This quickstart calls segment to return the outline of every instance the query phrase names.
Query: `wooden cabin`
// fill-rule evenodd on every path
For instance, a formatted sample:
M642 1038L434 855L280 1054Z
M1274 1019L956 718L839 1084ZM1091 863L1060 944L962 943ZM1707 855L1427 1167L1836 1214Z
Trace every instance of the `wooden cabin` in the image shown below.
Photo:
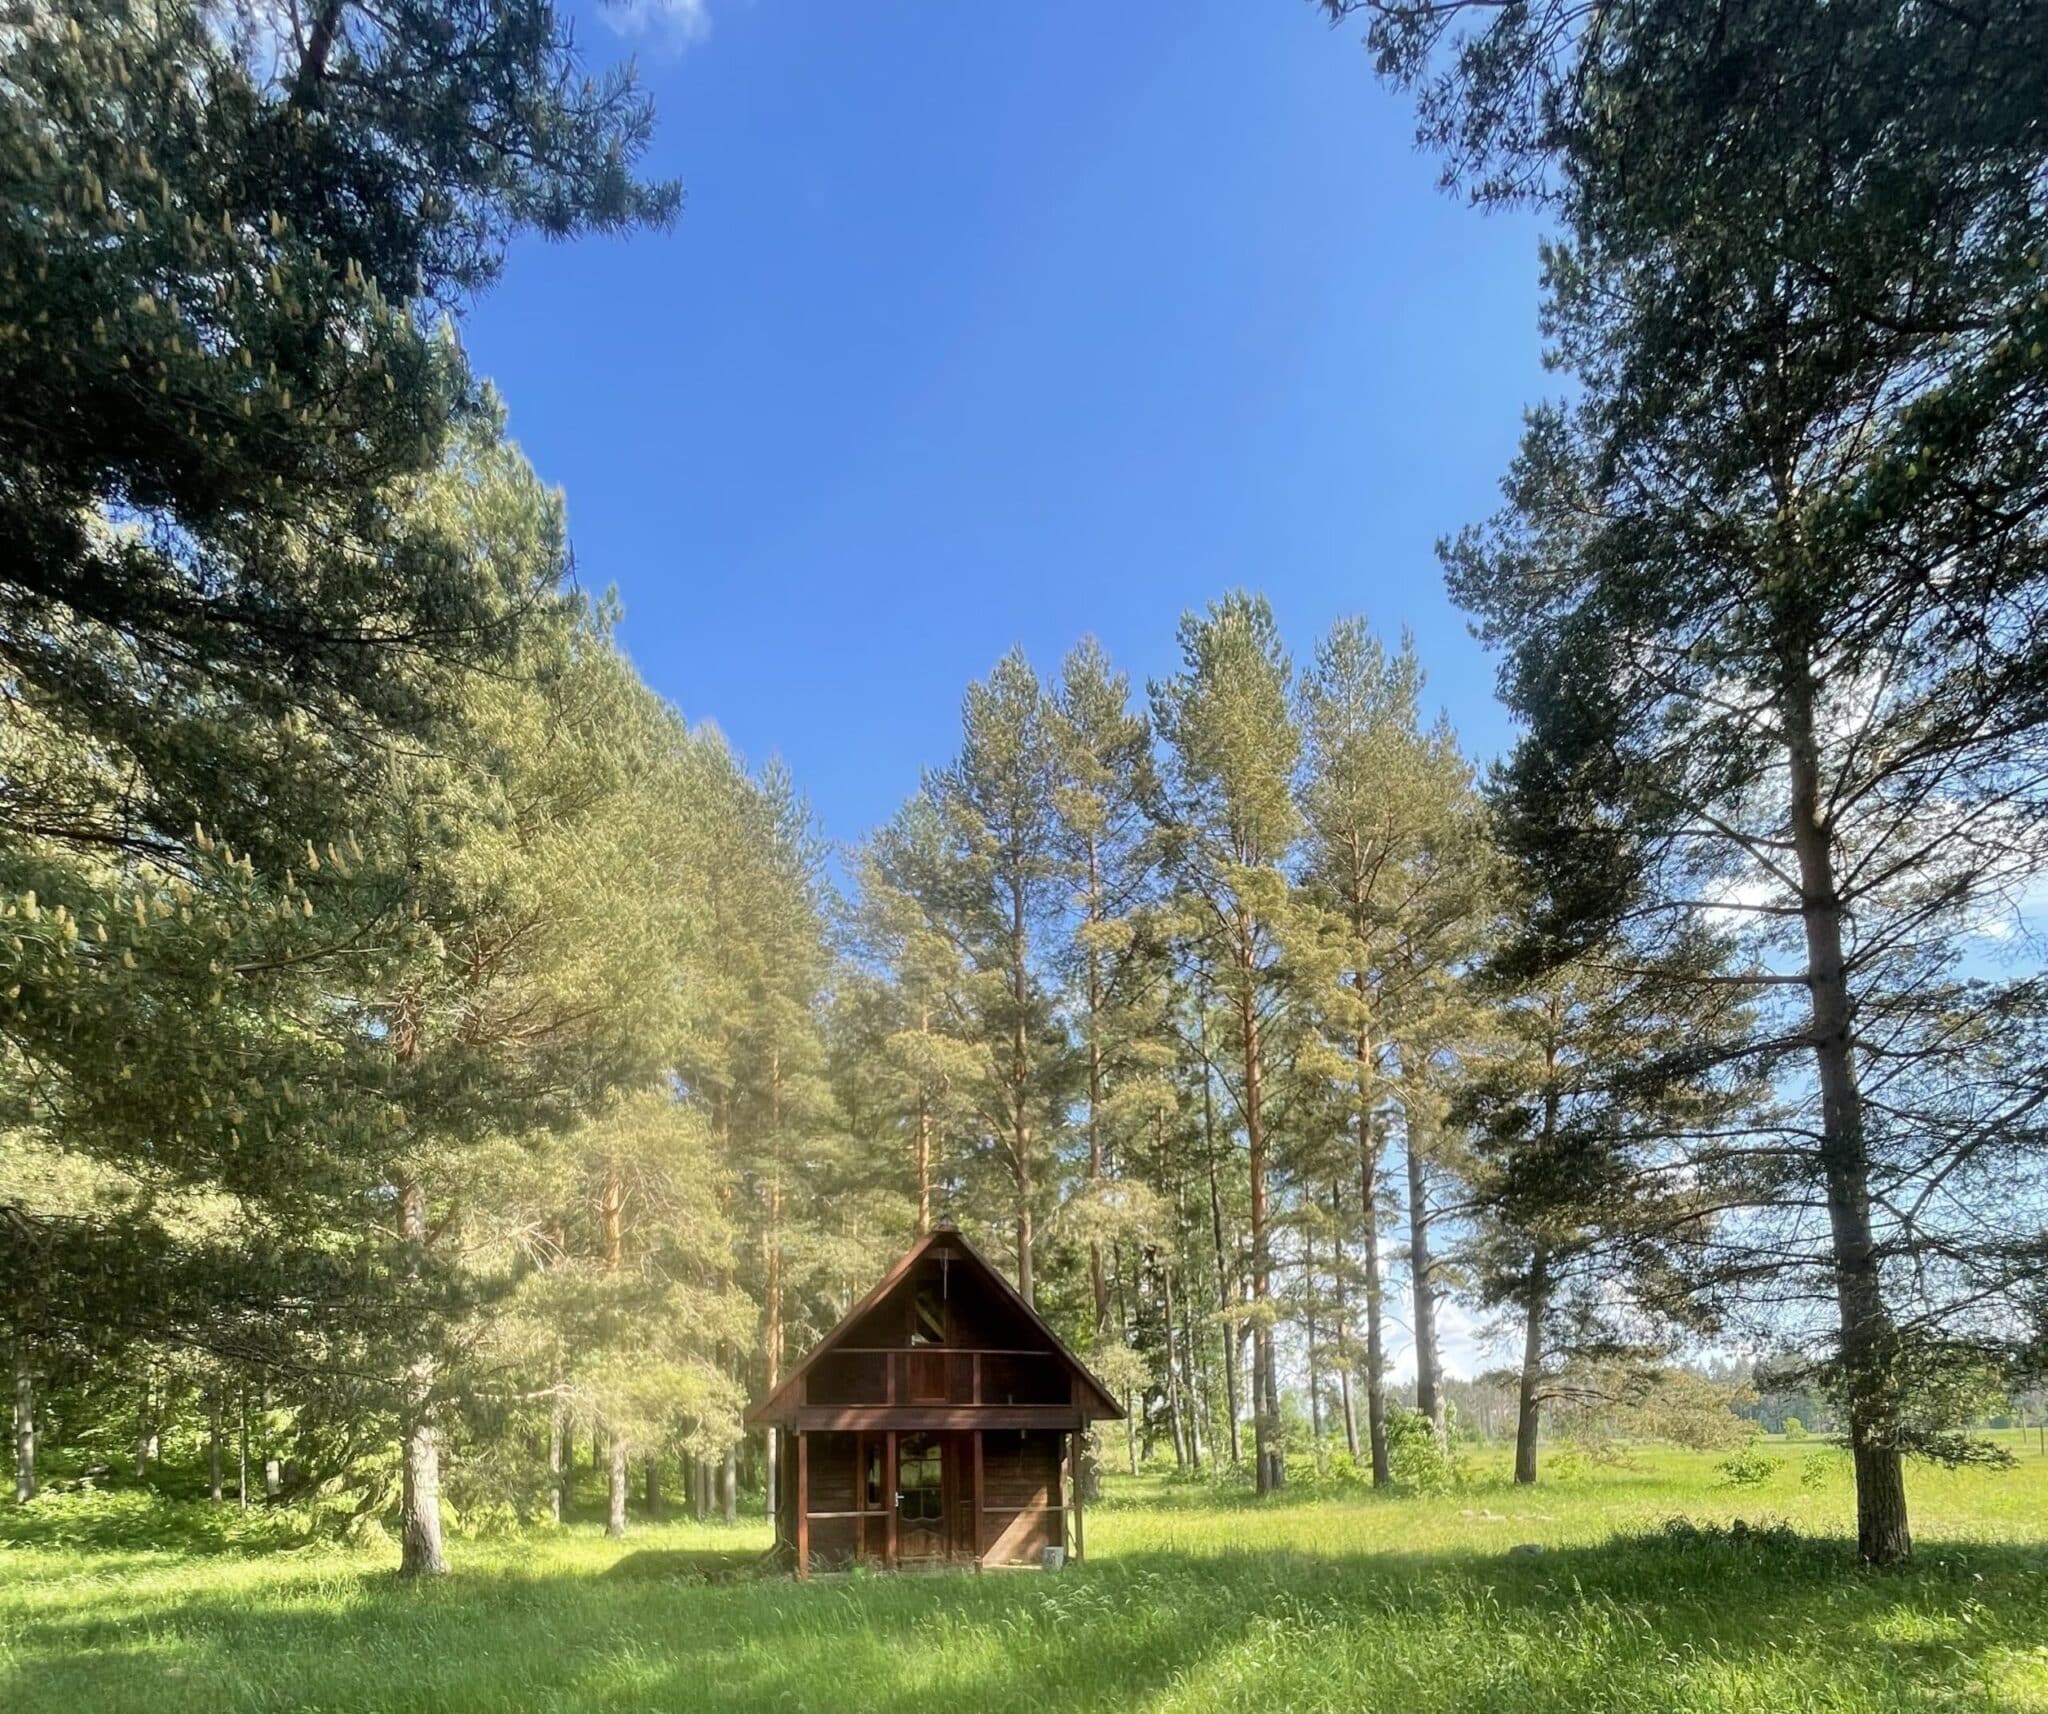
M1122 1408L999 1272L954 1229L943 1226L919 1240L885 1272L878 1284L746 1415L747 1426L776 1428L776 1543L799 1577L860 1562L885 1567L1041 1564L1045 1548L1062 1545L1078 1561L1084 1548L1080 1496L1075 1481L1082 1435L1091 1421L1123 1416Z

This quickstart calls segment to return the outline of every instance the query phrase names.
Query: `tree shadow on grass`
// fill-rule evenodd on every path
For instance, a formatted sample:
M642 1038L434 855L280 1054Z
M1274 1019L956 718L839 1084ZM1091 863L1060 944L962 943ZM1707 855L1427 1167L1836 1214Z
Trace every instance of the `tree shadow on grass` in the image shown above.
M1911 1710L1995 1705L1988 1686L2007 1661L2048 1645L2048 1550L2006 1545L1930 1542L1912 1568L1885 1574L1857 1569L1845 1542L1782 1532L1684 1529L1546 1552L1403 1554L1234 1549L1203 1557L1148 1550L1041 1577L860 1578L807 1584L736 1571L752 1554L650 1551L628 1555L605 1573L459 1574L427 1588L360 1580L329 1603L204 1589L121 1611L119 1599L32 1616L4 1651L0 1696L18 1706L182 1714L186 1710L467 1710L539 1706L603 1714L663 1708L717 1714L796 1709L828 1714L1093 1714L1120 1709L1437 1707L1536 1710L1844 1707Z

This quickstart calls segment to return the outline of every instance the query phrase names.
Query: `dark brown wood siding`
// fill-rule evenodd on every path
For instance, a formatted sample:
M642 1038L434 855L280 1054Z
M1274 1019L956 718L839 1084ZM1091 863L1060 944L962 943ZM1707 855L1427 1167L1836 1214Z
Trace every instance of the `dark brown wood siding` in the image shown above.
M1036 1563L1045 1547L1063 1541L1063 1515L1060 1509L1063 1436L1054 1432L990 1430L983 1434L983 1555L988 1563Z

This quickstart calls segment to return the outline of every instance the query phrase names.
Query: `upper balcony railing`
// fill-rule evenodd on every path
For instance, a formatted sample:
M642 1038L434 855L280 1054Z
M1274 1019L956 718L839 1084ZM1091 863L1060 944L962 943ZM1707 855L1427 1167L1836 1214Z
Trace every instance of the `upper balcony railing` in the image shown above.
M802 1403L807 1406L1004 1405L1066 1404L1070 1399L1069 1371L1055 1353L1035 1349L935 1346L907 1347L838 1347L822 1356L805 1377Z

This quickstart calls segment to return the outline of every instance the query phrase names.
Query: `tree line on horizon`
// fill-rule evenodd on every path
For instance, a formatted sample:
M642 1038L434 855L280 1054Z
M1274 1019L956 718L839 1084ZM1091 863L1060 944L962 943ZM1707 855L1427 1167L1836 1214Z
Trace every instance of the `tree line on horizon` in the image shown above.
M1178 668L1140 690L1091 642L1046 672L1014 652L965 693L958 751L848 857L843 897L796 781L744 762L647 691L572 575L561 504L526 467L453 331L514 238L661 226L680 192L637 175L653 116L628 72L589 76L542 0L273 12L227 0L23 0L0 37L0 1267L21 1499L50 1457L148 1470L175 1437L215 1495L264 1490L394 1521L407 1573L443 1568L442 1518L558 1517L587 1439L615 1533L669 1472L726 1516L767 1472L737 1418L916 1230L955 1219L1137 1410L1126 1444L1283 1486L1289 1442L1340 1446L1375 1483L1451 1438L1436 1318L1452 1295L1516 1328L1516 1477L1534 1481L1540 1418L1591 1410L1690 1435L1729 1400L1671 1358L1703 1341L1758 1351L1837 1412L1856 1472L1859 1551L1878 1564L1910 1552L1901 1461L1987 1457L1966 1429L1998 1391L2037 1384L2048 1342L2044 993L2034 921L2048 859L2048 199L2041 194L2048 17L2028 6L1366 3L1369 43L1459 189L1546 212L1545 329L1571 398L1533 409L1496 518L1444 544L1450 588L1497 652L1518 742L1481 776L1426 707L1415 652L1347 619L1296 661L1262 597L1236 592L1180 619ZM1387 1355L1403 1320L1417 1360L1412 1405L1389 1398Z

